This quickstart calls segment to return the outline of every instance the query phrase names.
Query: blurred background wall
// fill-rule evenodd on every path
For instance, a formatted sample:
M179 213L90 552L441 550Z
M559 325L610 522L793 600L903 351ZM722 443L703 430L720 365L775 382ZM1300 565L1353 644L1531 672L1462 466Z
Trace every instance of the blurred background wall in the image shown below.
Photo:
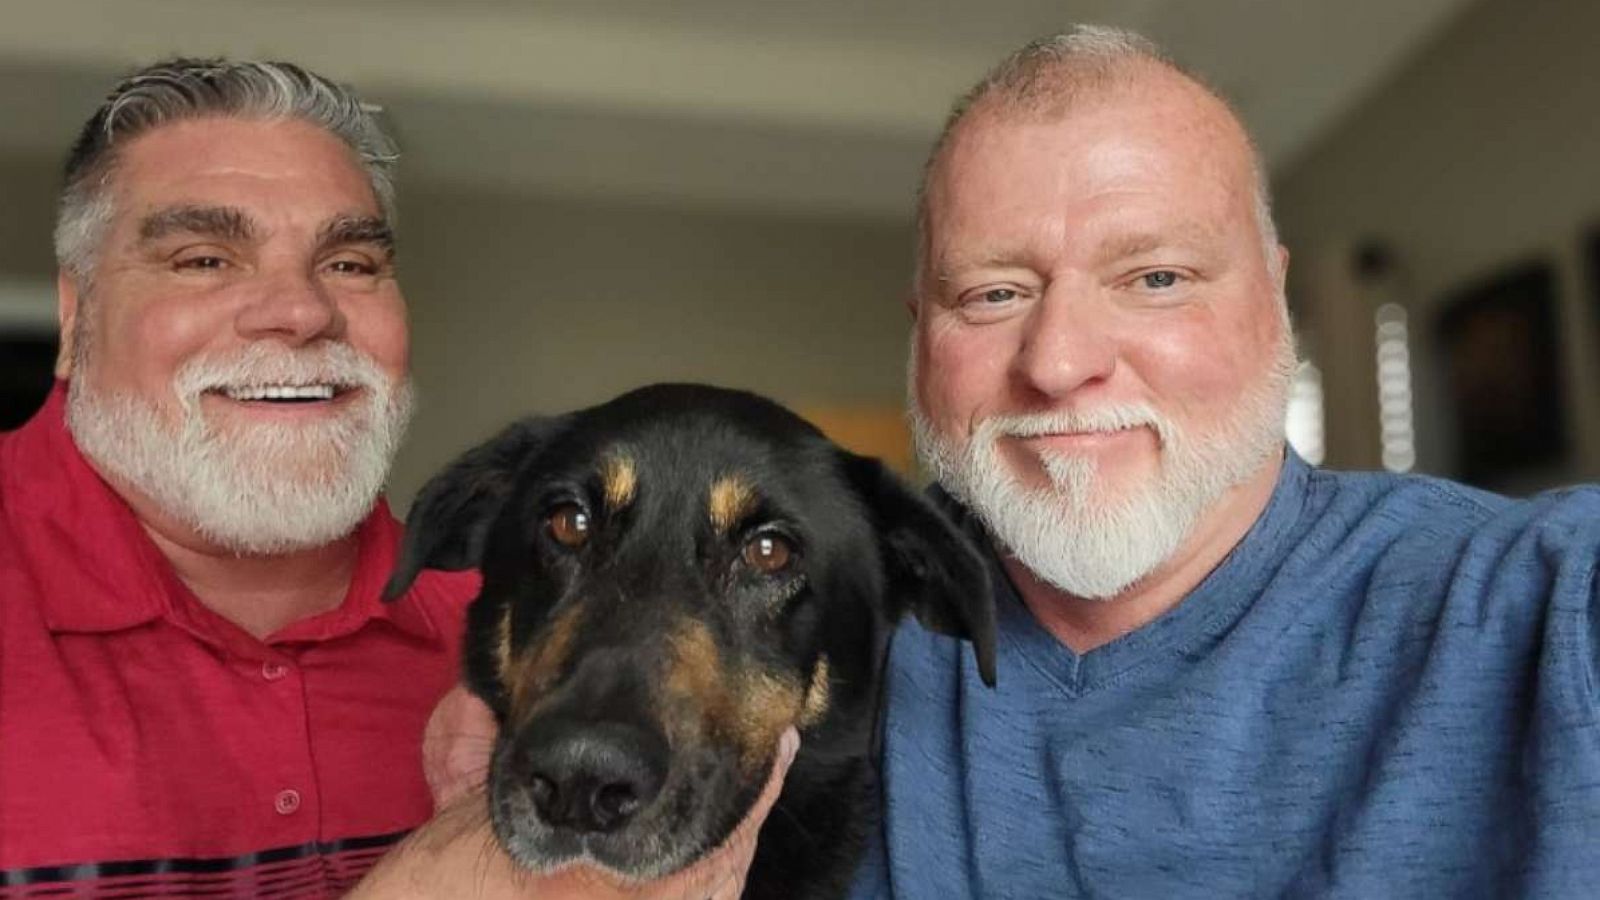
M392 483L402 505L431 470L514 415L593 402L645 381L689 378L754 388L802 408L845 436L900 456L910 209L919 165L950 101L1014 46L1076 20L1118 24L1145 31L1235 99L1268 159L1291 263L1291 300L1307 361L1290 430L1307 454L1330 465L1421 469L1514 491L1600 477L1600 58L1600 5L1583 0L908 0L752 3L747 0L277 0L65 0L3 3L0 64L0 406L29 408L44 385L54 317L49 235L58 164L73 134L119 71L159 56L219 54L291 58L352 84L384 108L403 144L401 265L414 323L414 363L424 402Z
M1370 350L1375 308L1393 301L1408 313L1418 466L1515 491L1600 475L1600 212L1600 62L1593 37L1600 32L1600 4L1562 0L1487 0L1467 6L1445 30L1274 178L1281 229L1296 258L1291 292L1299 302L1304 346L1332 377L1326 380L1329 460L1376 468L1383 456L1381 395Z

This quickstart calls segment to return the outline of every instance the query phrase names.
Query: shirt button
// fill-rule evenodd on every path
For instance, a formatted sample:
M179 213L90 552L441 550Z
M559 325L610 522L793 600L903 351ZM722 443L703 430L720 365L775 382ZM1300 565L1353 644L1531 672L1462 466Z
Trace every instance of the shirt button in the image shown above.
M261 674L264 679L268 681L275 681L284 677L288 671L288 667L280 663L270 661L263 663L261 670Z
M287 816L297 811L300 806L301 800L300 794L292 789L286 789L277 794L274 801L274 807L277 813Z

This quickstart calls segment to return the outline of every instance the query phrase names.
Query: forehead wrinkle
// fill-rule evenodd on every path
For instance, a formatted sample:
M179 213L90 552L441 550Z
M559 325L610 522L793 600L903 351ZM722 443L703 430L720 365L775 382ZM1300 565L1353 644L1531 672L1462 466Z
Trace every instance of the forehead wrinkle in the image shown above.
M711 523L718 532L727 533L743 518L755 510L757 499L753 486L742 475L729 475L718 478L711 486L708 497L708 511Z
M231 241L251 241L257 237L259 230L254 221L247 213L236 207L185 204L156 210L144 216L139 222L139 237L141 241L154 241L175 234L189 234Z
M627 507L634 501L637 491L637 467L632 457L620 451L614 451L605 457L602 463L600 473L606 507L613 512Z
M994 271L1034 272L1041 268L1045 261L1055 258L1060 249L1076 242L1077 236L1069 232L1068 221L1054 208L1042 215L1035 209L1018 210L1009 220L1004 233L997 233L992 229L974 229L970 224L955 228L942 221L931 231L928 255L933 275L941 282L952 280L959 274ZM949 217L958 225L987 219L987 206L980 204L979 208L965 211L952 210ZM969 191L961 196L969 203L973 202ZM979 197L984 205L989 202L985 193Z

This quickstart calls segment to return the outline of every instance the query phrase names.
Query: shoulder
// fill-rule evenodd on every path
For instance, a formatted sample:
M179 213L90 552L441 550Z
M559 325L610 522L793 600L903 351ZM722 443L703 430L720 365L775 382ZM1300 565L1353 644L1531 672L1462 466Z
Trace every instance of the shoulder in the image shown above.
M1448 560L1536 549L1593 553L1600 540L1600 486L1584 485L1556 490L1517 500L1435 477L1376 473L1354 473L1311 470L1307 480L1305 518L1311 538L1370 544L1372 550L1415 557L1418 563L1444 564Z
M391 616L414 621L419 617L432 625L453 647L458 645L465 626L466 610L481 589L481 578L476 570L450 571L427 569L420 572L403 594L388 604ZM362 559L357 579L375 597L382 593L398 562L403 535L403 526L391 513L386 501L382 498L362 528Z
M1307 472L1305 493L1308 510L1320 516L1354 520L1377 517L1406 527L1431 522L1458 530L1469 529L1495 516L1517 502L1502 496L1437 477L1376 472L1352 472L1312 468Z
M481 577L476 570L451 572L429 569L420 573L412 587L406 592L406 599L430 609L440 609L452 611L457 615L476 597L481 587Z
M481 585L479 573L473 569L454 571L423 569L397 602L412 602L430 610L436 609L453 610L457 615L479 592ZM404 537L404 524L392 514L387 497L380 497L372 512L362 526L361 538L362 554L379 578L376 584L383 585L399 563Z
M453 572L434 570L424 570L405 594L394 602L399 605L411 606L430 622L451 648L460 648L465 631L468 608L479 592L481 580L476 570Z
M1308 479L1304 513L1285 567L1289 583L1319 585L1323 592L1346 597L1341 609L1396 626L1392 616L1432 629L1441 621L1479 629L1536 629L1549 611L1563 609L1592 615L1597 602L1596 561L1600 556L1600 485L1576 486L1516 500L1432 477L1313 471Z

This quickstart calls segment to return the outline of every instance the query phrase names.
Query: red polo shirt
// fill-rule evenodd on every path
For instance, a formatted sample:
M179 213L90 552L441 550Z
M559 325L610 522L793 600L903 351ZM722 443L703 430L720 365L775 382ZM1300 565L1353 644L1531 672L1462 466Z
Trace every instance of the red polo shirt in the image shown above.
M199 603L180 581L128 508L81 457L64 424L64 386L59 384L41 412L21 430L0 436L0 898L197 896L334 897L355 882L387 847L432 813L420 765L420 735L434 703L455 679L464 608L477 586L476 575L427 572L400 602L382 605L378 595L396 556L400 529L383 504L359 527L359 558L348 595L340 606L259 641Z

